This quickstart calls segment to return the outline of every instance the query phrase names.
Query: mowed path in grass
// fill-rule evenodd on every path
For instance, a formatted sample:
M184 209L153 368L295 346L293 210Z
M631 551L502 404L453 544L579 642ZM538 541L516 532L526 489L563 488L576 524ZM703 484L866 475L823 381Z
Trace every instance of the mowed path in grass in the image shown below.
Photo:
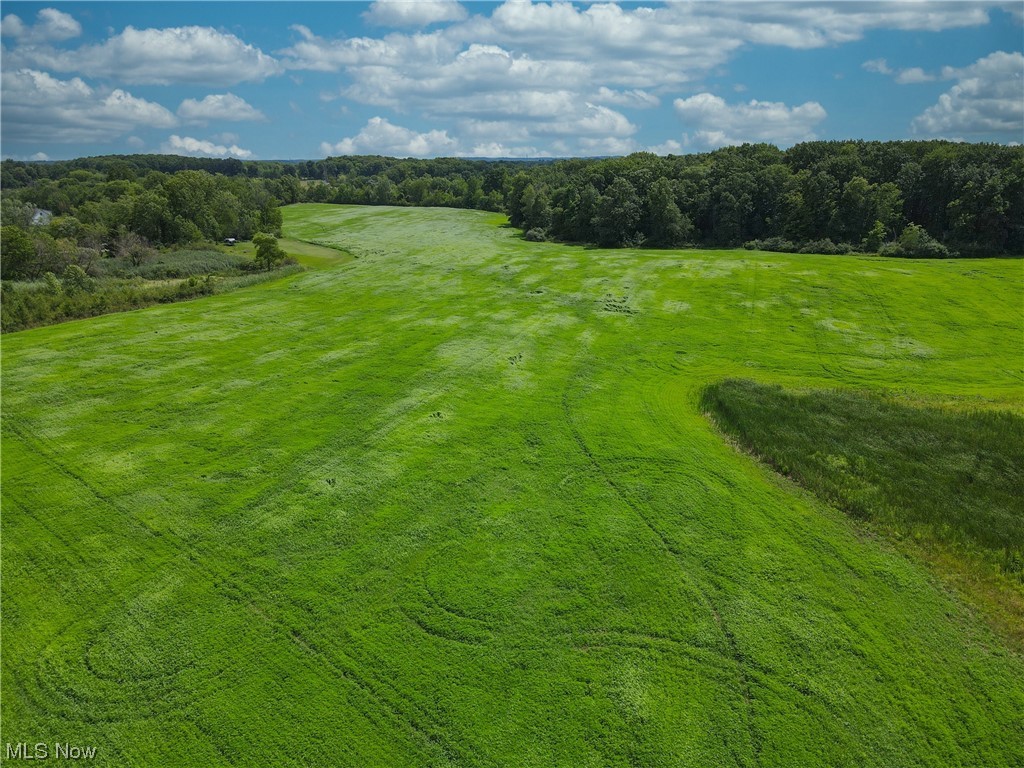
M1024 763L1024 664L918 565L725 444L698 410L701 387L731 375L794 386L888 388L1018 410L1024 407L1022 262L1009 260L928 262L736 252L596 250L520 241L499 216L469 211L300 205L284 209L287 237L339 245L356 257L271 283L211 298L13 334L3 342L3 740L96 745L99 765L581 766L1005 766Z

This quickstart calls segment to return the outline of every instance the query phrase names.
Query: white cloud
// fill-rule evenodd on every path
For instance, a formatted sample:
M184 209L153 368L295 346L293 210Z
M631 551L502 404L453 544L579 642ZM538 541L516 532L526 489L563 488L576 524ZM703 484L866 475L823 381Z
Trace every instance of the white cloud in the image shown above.
M378 154L399 157L465 156L472 157L551 157L551 152L537 146L511 143L528 138L528 132L515 124L499 122L460 121L460 131L469 141L448 134L446 130L419 132L394 124L382 117L374 117L354 136L343 139L336 143L323 142L320 146L323 155Z
M177 111L178 116L186 120L203 123L213 120L238 121L266 121L266 116L243 99L229 92L224 94L211 94L198 101L194 99L187 99L182 102Z
M713 148L750 142L769 142L784 146L814 138L813 128L827 116L825 109L815 101L792 107L780 102L764 102L753 100L744 104L729 105L721 98L709 93L701 93L686 99L676 99L674 103L676 112L690 131L684 136L688 142L704 148Z
M278 52L285 59L284 64L287 68L317 71L336 71L349 67L394 67L413 64L417 59L427 66L432 65L438 61L454 57L462 47L459 43L448 39L447 31L406 35L394 33L381 38L363 37L329 40L317 35L305 25L293 25L289 28L298 33L300 39L291 46Z
M650 108L659 106L660 102L658 97L646 91L639 89L633 89L621 91L612 90L602 85L596 94L590 98L594 102L634 108Z
M209 138L214 141L225 144L236 144L240 141L240 137L238 134L230 132L221 132L223 133L215 134Z
M127 145L135 149L139 149L145 146L144 140L137 136L130 136L124 141Z
M75 72L85 76L115 78L127 83L142 84L202 83L224 85L263 80L282 71L281 65L272 57L235 36L207 27L192 26L158 29L137 29L130 26L100 44L83 46L73 50L65 50L44 46L19 46L8 53L8 59L17 66L29 66L63 72Z
M327 99L340 98L438 120L453 119L464 124L505 123L515 131L516 139L473 135L479 145L552 145L552 136L571 136L569 151L591 153L581 138L627 138L637 129L626 118L595 112L595 107L637 109L659 105L658 94L674 91L712 75L742 49L758 44L812 49L855 40L874 29L939 30L987 23L989 13L983 5L923 0L888 3L836 2L670 2L656 8L605 2L585 3L510 0L490 10L463 17L461 7L447 2L443 8L459 8L460 18L430 31L390 32L379 37L326 38L305 26L293 26L297 41L277 54L286 68L344 73L345 85L323 95ZM693 140L735 142L749 137L786 142L811 136L810 128L825 117L821 106L811 102L799 107L752 107L759 117L767 118L766 131L743 122L741 106L728 113L737 125L697 127ZM441 5L398 1L376 4L366 16L397 25L441 20ZM916 82L927 76L923 71L906 70L904 82ZM602 137L594 133L604 120L614 132Z
M175 116L160 104L135 97L120 88L98 93L78 77L63 81L45 72L24 68L14 71L4 70L2 77L3 139L15 141L47 141L64 143L109 141L138 127L170 127L178 124Z
M391 123L383 117L372 117L356 136L345 138L333 145L327 142L321 143L321 152L325 155L378 154L399 157L426 157L457 154L458 150L458 143L448 135L446 131L434 130L424 133L419 133Z
M68 14L52 8L43 8L37 14L37 20L35 24L30 26L25 24L18 15L10 14L6 15L0 24L0 35L17 39L19 43L30 44L51 41L61 41L73 38L81 35L82 29L78 21Z
M535 157L550 157L551 153L533 146L511 146L496 142L476 144L468 153L460 153L473 157L488 158Z
M16 14L9 14L1 19L0 24L0 34L4 37L13 37L18 38L24 36L28 29L22 20Z
M383 26L406 27L422 27L434 23L460 21L467 17L466 9L455 0L376 0L363 15L368 22Z
M916 84L933 81L937 78L927 73L921 67L913 67L906 69L900 70L895 79L898 84Z
M879 58L866 61L862 64L862 68L867 71L887 75L893 74L893 70L889 67L885 58Z
M648 147L647 151L651 152L658 155L681 154L683 150L683 146L680 142L670 139L658 145Z
M576 119L558 123L554 127L557 133L590 134L605 137L621 137L628 136L636 132L637 128L622 114L607 107L586 103L587 111L585 115Z
M252 156L252 152L233 144L231 146L219 145L207 140L201 140L186 136L171 135L168 140L162 144L161 149L164 154L177 154L186 155L246 159Z
M590 156L606 156L625 155L636 151L637 145L635 141L629 138L609 137L586 137L579 140L583 154Z
M914 67L905 69L893 70L884 58L865 61L861 67L867 71L893 77L894 81L900 84L916 84L933 81L937 78L927 73L920 67Z
M48 161L50 158L46 153L42 152L36 152L29 157L29 160L34 161Z
M1024 55L1018 52L1010 53L1000 51L991 54L964 68L945 67L941 78L958 81L951 89L940 96L938 102L927 109L912 122L912 130L917 133L936 135L983 136L995 138L1003 134L1007 139L1018 140L1024 135Z

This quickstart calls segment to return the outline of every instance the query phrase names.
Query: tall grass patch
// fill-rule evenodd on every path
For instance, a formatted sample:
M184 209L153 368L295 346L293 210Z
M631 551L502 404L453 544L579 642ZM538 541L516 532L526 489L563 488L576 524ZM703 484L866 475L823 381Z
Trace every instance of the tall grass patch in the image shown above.
M1024 580L1024 419L1012 412L980 409L969 410L913 405L891 397L843 390L788 391L779 386L732 379L706 387L701 404L727 434L772 467L854 516L874 523L927 549L941 548L935 557L961 571L995 571L1020 590ZM1018 627L1024 622L1024 612L1016 616Z

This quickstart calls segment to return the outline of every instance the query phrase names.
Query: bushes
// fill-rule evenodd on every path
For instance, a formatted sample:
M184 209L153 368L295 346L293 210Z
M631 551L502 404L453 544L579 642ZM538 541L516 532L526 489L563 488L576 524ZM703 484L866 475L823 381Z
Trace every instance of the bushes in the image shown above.
M758 250L776 252L831 255L848 254L856 250L850 243L834 243L831 239L826 238L798 244L780 237L769 238L747 241L743 247L749 250Z
M85 277L90 284L84 287L76 274L60 280L60 291L55 291L55 278L46 277L42 283L25 283L14 286L8 284L4 286L2 307L0 307L0 323L4 332L12 332L32 327L115 312L131 310L158 303L166 303L214 293L215 277L192 278L179 284L148 284L138 279L132 280L105 279L98 281ZM68 272L81 269L73 265L68 268Z
M103 276L128 278L137 277L154 280L159 279L185 278L196 275L217 274L237 274L246 271L247 266L252 264L252 260L243 254L227 253L211 250L179 250L160 254L143 264L134 267L129 261L119 258L101 259L95 266L96 271Z
M847 243L834 243L830 238L825 238L806 243L799 249L799 253L810 254L838 255L847 254L854 250L853 246Z
M115 312L132 310L161 303L169 303L228 291L283 277L304 270L288 257L283 266L270 272L263 271L224 276L192 276L180 281L147 281L140 278L84 278L88 282L80 283L77 273L69 281L48 273L39 281L3 282L0 306L0 330L7 333L39 326Z
M882 246L879 251L880 255L909 258L949 258L956 255L929 235L922 227L915 224L909 224L896 241Z
M744 248L751 250L792 253L836 255L858 252L877 252L883 256L913 258L949 258L957 255L933 238L920 226L913 224L908 225L897 240L878 247L883 232L878 232L879 222L870 237L865 239L861 249L844 242L836 243L827 238L807 242L799 245L781 237L751 240L744 243Z
M795 253L800 249L798 245L784 238L776 236L771 238L751 240L744 243L744 248L748 250L757 250L774 252Z

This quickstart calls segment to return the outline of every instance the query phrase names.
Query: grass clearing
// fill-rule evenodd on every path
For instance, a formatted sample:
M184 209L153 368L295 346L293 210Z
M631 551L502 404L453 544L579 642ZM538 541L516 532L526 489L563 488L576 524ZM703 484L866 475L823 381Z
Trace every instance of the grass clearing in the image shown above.
M844 515L798 491L725 443L700 412L705 386L732 376L802 388L908 389L927 397L968 397L986 406L1022 411L1024 294L1020 261L925 262L730 251L608 251L522 241L493 214L454 210L297 205L284 210L287 237L336 245L355 257L243 291L8 335L3 342L3 721L5 741L93 743L99 765L307 764L473 766L866 766L1010 765L1024 761L1024 663L964 603L935 584L926 568L858 530Z

